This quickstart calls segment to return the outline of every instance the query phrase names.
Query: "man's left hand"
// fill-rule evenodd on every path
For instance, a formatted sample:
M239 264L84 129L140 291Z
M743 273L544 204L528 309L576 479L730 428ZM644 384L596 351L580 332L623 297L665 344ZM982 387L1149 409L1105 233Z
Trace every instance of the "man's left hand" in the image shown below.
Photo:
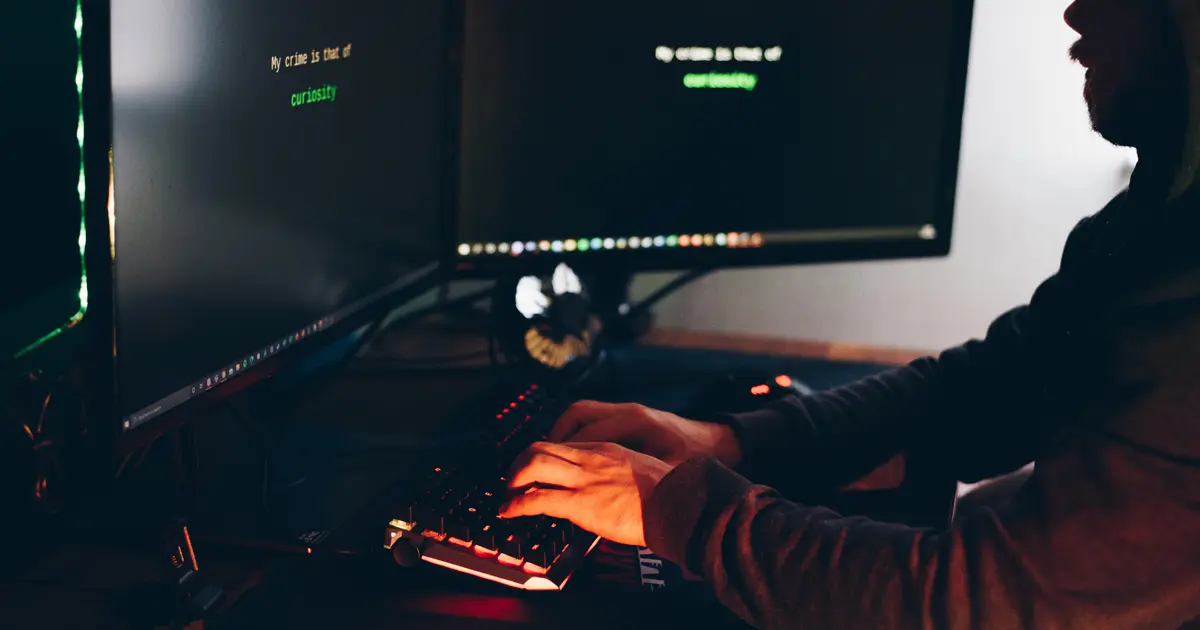
M500 509L501 518L542 515L565 519L601 537L620 544L644 546L643 502L672 467L658 459L609 443L535 443L516 460L510 478L510 489L515 495Z

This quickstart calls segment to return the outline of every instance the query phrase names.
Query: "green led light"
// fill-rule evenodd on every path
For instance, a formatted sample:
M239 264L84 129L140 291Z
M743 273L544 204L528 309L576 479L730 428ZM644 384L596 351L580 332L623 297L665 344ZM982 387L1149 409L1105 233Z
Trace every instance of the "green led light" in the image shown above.
M666 243L668 247L676 247L679 241L679 237L676 235L671 235L667 237Z
M76 133L80 154L80 169L77 187L80 205L80 228L78 240L80 259L81 280L77 295L79 304L78 310L67 322L15 353L14 358L19 358L29 353L78 324L83 318L86 312L88 303L88 293L86 271L84 264L86 245L86 233L84 208L85 188L85 175L83 155L84 128L82 98L83 80L82 47L82 32L83 22L81 0L77 0L74 24L77 47L75 82L77 90L77 128Z
M578 251L588 251L590 247L590 243L589 239L579 239L577 242L577 247Z

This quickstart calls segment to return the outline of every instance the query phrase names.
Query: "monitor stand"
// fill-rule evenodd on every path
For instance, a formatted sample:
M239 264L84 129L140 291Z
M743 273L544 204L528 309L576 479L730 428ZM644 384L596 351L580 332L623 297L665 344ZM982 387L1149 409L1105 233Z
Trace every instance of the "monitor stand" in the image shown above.
M590 287L593 311L599 316L603 325L606 344L611 346L628 344L634 342L649 331L654 323L652 307L659 302L680 289L712 272L714 268L706 267L684 272L643 299L634 303L630 296L630 289L635 272L620 270L608 270L594 274Z
M217 449L211 450L222 459L206 467L201 466L196 429L188 425L181 427L176 442L176 454L180 501L194 540L203 548L241 549L301 556L314 554L318 549L344 554L353 552L345 549L332 550L321 546L331 529L338 524L336 517L311 519L293 514L299 505L304 508L303 490L295 492L302 498L297 499L288 496L293 485L302 485L304 477L292 480L278 479L273 460L272 438L267 428L240 405L227 404L229 427L213 428L213 433L204 435L206 444L228 440L221 447L231 448L233 439L242 442L249 457L230 456ZM319 523L325 527L305 527L305 520L310 524Z
M201 569L187 522L180 521L169 528L163 540L162 558L164 567L158 580L137 585L128 595L124 608L129 612L126 621L133 630L166 628L184 629L204 620L219 612L228 599L225 590L211 581Z

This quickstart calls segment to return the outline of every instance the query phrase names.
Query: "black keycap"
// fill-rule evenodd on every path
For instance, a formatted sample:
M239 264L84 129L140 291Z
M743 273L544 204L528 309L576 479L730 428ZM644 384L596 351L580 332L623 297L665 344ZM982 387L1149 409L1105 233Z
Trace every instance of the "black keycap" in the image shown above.
M465 541L469 541L471 532L467 524L456 518L451 517L443 519L444 523L444 533L452 537Z
M498 550L498 544L496 534L495 527L490 525L485 525L482 527L477 528L472 531L472 539L475 544L487 549Z
M441 519L438 511L424 506L419 506L411 510L412 521L418 530L425 529L432 529L439 532L441 531Z
M472 501L467 501L460 509L457 514L463 521L474 529L484 520L485 516L480 510L476 503Z
M492 514L496 513L503 502L505 490L497 488L488 488L486 489L481 489L474 498L478 502L477 506L481 509Z
M554 558L553 551L550 546L544 543L532 543L526 546L524 559L528 562L540 567L548 567Z
M526 539L533 537L539 531L540 517L519 517L508 521L514 532L518 532Z
M506 539L499 542L499 551L514 558L524 558L524 550L521 539L518 535L512 534Z
M566 542L566 539L562 528L558 523L552 522L546 526L546 528L543 533L543 540L548 544L552 544L560 546Z

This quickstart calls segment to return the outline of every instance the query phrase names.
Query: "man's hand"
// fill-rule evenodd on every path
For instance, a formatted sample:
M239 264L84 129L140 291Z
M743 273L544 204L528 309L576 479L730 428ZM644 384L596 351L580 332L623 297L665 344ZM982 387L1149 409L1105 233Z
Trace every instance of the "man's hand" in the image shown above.
M687 420L676 415L635 404L612 404L589 401L582 401L573 405L561 416L547 438L553 442L612 442L659 459L674 467L691 458L699 456L715 457L730 467L736 466L741 457L739 445L731 429L724 425Z
M644 546L643 501L649 497L658 483L673 467L652 457L609 443L535 443L517 459L510 477L510 489L516 494L499 510L502 518L543 515L565 519L599 536L620 544Z

